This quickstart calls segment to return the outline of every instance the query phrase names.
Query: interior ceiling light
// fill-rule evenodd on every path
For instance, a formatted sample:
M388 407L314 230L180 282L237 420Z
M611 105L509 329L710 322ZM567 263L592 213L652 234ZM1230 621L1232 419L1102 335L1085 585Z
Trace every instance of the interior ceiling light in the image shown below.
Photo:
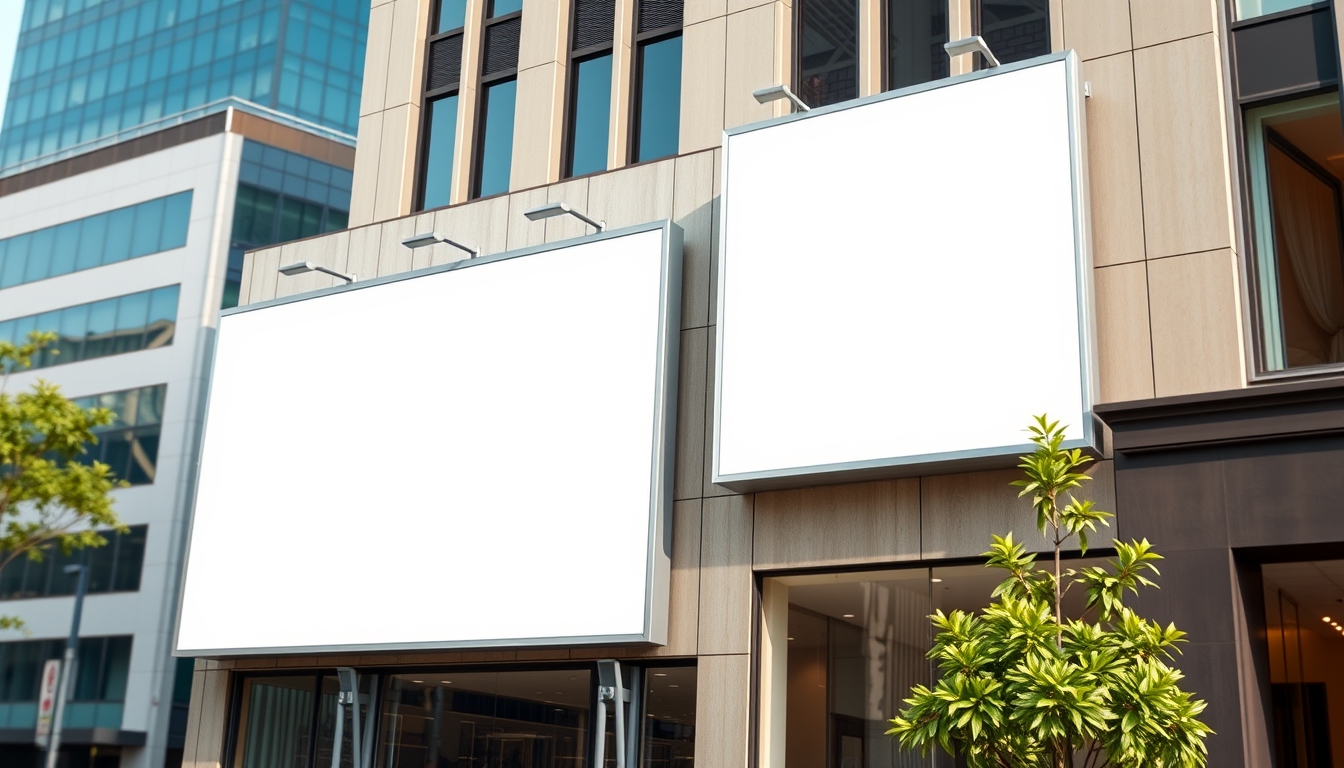
M1323 617L1322 621L1327 623L1331 623L1332 621L1330 617L1326 616L1327 617Z
M850 614L846 613L848 614L843 614L843 618L854 618L855 616L854 614Z

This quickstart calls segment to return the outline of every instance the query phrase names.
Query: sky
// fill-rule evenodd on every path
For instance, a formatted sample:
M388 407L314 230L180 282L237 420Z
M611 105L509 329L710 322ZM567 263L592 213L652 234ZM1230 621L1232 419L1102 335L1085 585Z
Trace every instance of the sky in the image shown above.
M0 0L0 124L2 124L15 50L23 7L25 0Z

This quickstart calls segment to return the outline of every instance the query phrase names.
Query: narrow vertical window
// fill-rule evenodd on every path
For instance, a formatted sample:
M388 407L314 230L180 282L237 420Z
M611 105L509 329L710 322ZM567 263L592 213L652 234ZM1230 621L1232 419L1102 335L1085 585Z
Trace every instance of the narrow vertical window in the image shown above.
M683 2L679 0L640 0L637 7L636 46L636 92L633 99L635 111L632 126L631 159L637 163L677 154L679 150Z
M478 92L480 96L471 197L475 198L508 192L510 179L517 84L516 79L521 26L521 0L491 0L484 29Z
M948 40L947 0L889 0L887 8L887 60L886 89L891 90L941 79L949 75L949 59L943 47Z
M796 68L799 97L812 108L849 100L858 97L859 70L858 65L859 31L858 0L802 0L797 3Z
M610 133L610 118L615 0L576 0L573 4L573 21L570 40L568 112L564 176L569 177L604 170L607 166L607 151Z
M974 27L1001 63L1010 63L1046 54L1051 51L1049 8L1049 0L973 0L972 7Z
M426 105L422 118L416 211L449 205L454 165L454 154L466 8L466 0L440 0L434 19L434 30L427 47L424 101Z

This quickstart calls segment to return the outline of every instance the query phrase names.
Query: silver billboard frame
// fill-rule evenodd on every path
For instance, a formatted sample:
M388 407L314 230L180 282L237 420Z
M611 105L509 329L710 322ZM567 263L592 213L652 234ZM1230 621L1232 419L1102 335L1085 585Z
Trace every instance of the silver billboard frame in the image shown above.
M986 69L724 130L720 176L720 228L718 240L717 306L714 360L714 400L712 482L738 493L980 470L1016 466L1017 457L1034 449L1030 443L967 450L773 469L724 475L719 471L725 303L727 295L727 238L730 219L729 148L731 137L916 94L1041 66L1063 63L1065 70L1077 297L1076 318L1078 323L1083 421L1083 438L1065 441L1064 448L1081 450L1095 457L1101 457L1103 428L1092 410L1098 399L1097 356L1085 108L1085 89L1079 56L1072 49Z
M485 639L461 641L427 641L267 647L179 649L183 604L195 525L194 511L204 451L198 452L190 493L193 516L188 528L173 629L173 656L211 658L246 656L351 653L386 651L462 650L575 646L641 645L664 646L667 642L670 595L673 489L679 371L680 323L684 235L680 226L665 219L583 236L356 282L244 305L221 312L221 320L229 316L422 277L489 265L494 263L652 231L661 231L661 250L658 330L650 471L650 488L643 631L640 635L615 635ZM217 331L209 343L207 370L211 371L203 400L202 441L207 429Z

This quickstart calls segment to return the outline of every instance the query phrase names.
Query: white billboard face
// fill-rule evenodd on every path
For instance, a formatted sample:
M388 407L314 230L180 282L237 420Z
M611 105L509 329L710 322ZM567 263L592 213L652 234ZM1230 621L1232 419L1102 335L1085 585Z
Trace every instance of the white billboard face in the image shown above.
M666 641L668 563L663 521L670 513L671 402L675 401L681 236L674 224L662 223L325 292L227 313L220 323L176 646L179 655L403 648L435 648Z
M741 490L1007 465L1026 448L1025 428L1033 414L1047 413L1067 424L1072 447L1093 445L1090 274L1080 88L1072 53L739 129L726 137L722 209L714 482Z

